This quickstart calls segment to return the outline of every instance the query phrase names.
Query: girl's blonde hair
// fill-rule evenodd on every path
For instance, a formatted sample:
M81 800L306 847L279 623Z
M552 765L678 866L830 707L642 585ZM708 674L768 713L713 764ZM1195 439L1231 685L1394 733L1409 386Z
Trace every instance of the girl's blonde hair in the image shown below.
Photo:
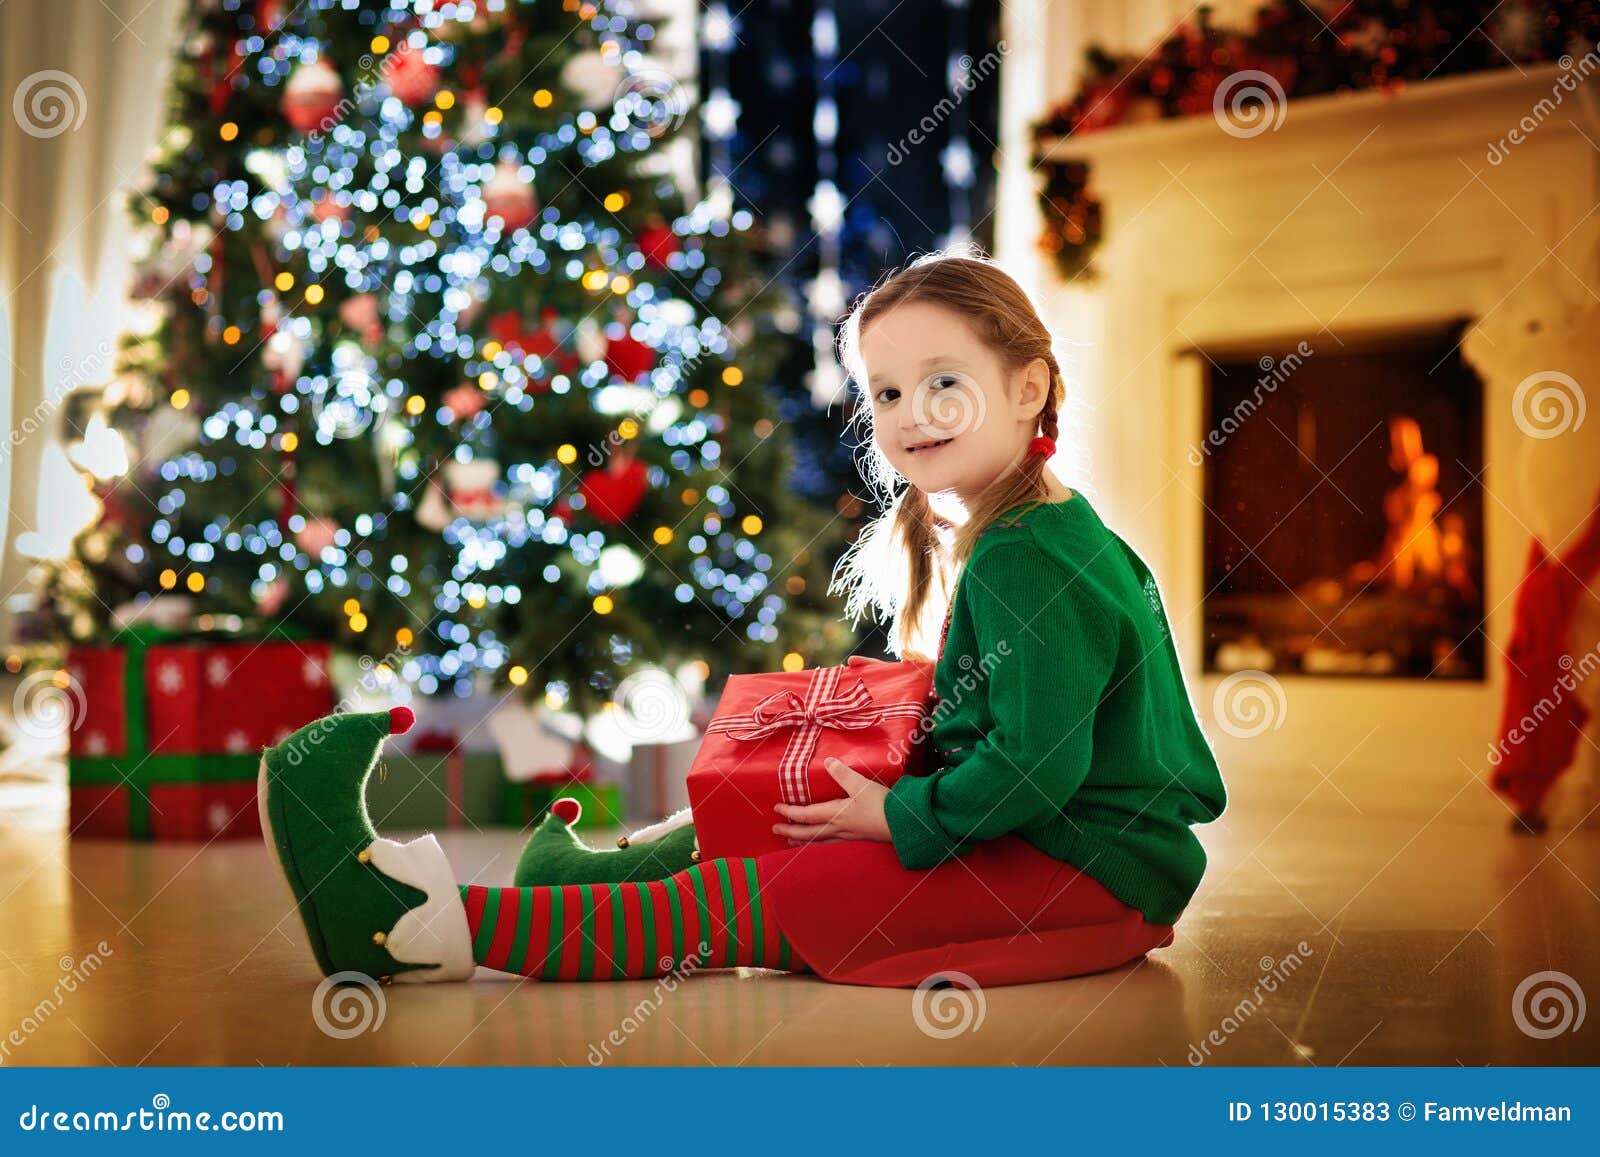
M895 307L915 301L943 306L959 314L982 341L996 353L1009 373L1041 358L1048 366L1050 378L1047 401L1039 416L1040 433L1055 439L1065 387L1049 334L1027 294L1012 277L975 247L928 253L889 275L857 301L839 333L839 359L849 372L861 399L850 422L861 422L861 440L867 450L861 474L887 508L866 526L841 561L828 591L846 596L846 615L853 622L874 611L893 622L889 646L899 657L929 661L937 658L938 631L961 569L982 533L997 516L1021 502L1047 499L1046 457L1027 453L1015 469L1000 476L969 506L967 519L958 527L933 509L924 492L902 480L873 440L871 394L860 352L861 333Z

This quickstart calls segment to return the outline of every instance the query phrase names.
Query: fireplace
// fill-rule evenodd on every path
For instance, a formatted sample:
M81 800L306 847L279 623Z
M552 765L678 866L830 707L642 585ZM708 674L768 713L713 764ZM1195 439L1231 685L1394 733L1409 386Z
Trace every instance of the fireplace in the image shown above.
M1209 673L1261 668L1278 674L1480 680L1484 678L1483 387L1460 353L1462 322L1441 327L1352 337L1323 334L1250 348L1206 349L1205 436L1191 449L1191 461L1203 467L1204 664Z

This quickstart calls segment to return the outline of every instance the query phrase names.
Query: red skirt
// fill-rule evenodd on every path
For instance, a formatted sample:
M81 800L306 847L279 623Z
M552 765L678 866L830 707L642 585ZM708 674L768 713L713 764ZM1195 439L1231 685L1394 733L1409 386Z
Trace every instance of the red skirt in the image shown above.
M912 988L938 972L962 972L984 987L1053 980L1111 969L1173 942L1173 926L1152 924L1079 869L1047 855L1016 835L982 842L966 854L925 870L905 870L890 843L873 841L820 842L758 856L757 870L763 903L800 958L824 979L840 983Z

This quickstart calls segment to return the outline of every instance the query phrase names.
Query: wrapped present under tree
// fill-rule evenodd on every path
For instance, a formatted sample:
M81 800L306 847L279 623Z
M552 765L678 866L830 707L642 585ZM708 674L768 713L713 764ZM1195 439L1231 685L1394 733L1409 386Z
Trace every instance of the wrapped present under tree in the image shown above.
M78 834L165 840L260 836L255 790L261 750L335 707L327 644L274 637L263 640L182 636L147 625L123 630L111 646L71 647L66 661L69 675L84 697L70 735L69 776L72 833Z

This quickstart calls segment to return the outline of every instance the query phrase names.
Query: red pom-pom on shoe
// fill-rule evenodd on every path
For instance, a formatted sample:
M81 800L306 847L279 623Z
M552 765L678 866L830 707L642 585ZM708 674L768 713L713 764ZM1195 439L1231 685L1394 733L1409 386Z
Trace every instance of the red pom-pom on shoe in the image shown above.
M576 823L581 815L582 806L579 800L571 797L562 797L553 802L550 806L551 813L561 819L566 825L570 826Z
M389 710L390 726L390 734L397 735L403 734L409 731L415 722L415 713L411 708L402 705L393 707Z

